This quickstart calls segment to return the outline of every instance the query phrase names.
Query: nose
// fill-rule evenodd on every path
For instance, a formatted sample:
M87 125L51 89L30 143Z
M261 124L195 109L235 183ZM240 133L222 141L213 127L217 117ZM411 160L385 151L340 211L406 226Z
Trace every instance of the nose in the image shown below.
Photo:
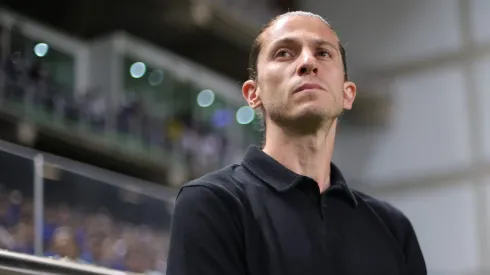
M301 62L297 70L298 75L302 76L303 75L316 74L318 71L316 60L313 54L309 52L304 52L302 55Z

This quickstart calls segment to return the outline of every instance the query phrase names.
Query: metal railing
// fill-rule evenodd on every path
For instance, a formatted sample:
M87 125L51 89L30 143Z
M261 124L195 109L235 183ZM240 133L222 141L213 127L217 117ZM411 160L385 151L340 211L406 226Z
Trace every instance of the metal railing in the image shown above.
M65 261L26 255L23 254L0 250L0 274L5 275L33 275L37 274L54 275L65 275L69 274L86 275L123 275L138 274L136 273L130 273L82 264Z
M59 157L39 152L35 150L0 141L0 248L11 251L40 256L67 257L75 261L115 269L144 272L149 271L157 271L164 272L168 239L168 230L173 203L177 190L157 185ZM82 273L54 273L52 274L83 274ZM117 274L115 273L90 273L94 274Z

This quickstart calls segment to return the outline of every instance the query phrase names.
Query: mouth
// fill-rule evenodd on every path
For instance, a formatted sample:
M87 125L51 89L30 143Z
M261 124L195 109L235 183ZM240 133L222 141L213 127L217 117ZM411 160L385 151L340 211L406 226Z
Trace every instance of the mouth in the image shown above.
M307 83L305 84L304 84L295 89L293 93L296 93L301 92L307 90L315 90L313 89L320 90L325 90L321 85L312 83Z

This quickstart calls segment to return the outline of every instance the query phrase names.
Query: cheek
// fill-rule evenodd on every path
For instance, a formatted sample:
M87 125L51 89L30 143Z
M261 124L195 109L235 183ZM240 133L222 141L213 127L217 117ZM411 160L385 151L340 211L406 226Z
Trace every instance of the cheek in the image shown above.
M289 62L272 62L268 64L266 65L268 66L264 66L264 76L272 83L279 83L292 77L291 73L292 74L294 75L294 69L296 65Z
M271 92L275 92L280 84L282 79L284 78L279 72L278 70L269 69L264 72L263 77L262 84L263 82L266 86L268 90L271 90Z
M332 92L334 93L335 97L343 97L344 83L344 76L343 72L341 73L337 70L325 70L325 74L323 75L323 79L325 79L325 83Z
M269 104L280 100L281 95L284 91L284 81L285 77L282 77L274 71L264 71L263 75L259 80L259 84L261 92L260 97L265 104L269 103Z
M327 79L332 83L339 84L343 86L344 80L344 73L343 69L338 67L339 66L325 66L323 70L324 74L323 76Z

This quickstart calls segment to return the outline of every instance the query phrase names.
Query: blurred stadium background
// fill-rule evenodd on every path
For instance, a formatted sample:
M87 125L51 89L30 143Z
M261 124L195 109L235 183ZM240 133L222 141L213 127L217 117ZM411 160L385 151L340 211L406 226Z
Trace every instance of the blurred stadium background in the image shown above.
M165 273L166 248L172 204L179 185L202 174L240 160L247 145L261 143L260 125L241 97L240 84L245 80L249 48L261 25L273 16L288 10L305 9L326 16L346 44L350 73L360 89L354 110L342 117L334 159L343 171L350 185L391 203L405 212L414 224L431 274L490 274L490 126L490 0L376 1L264 0L101 1L91 0L56 1L4 0L0 12L1 41L0 106L0 248L19 253L72 259L87 265L77 269L83 275L93 265L121 271ZM0 271L19 260L34 274L39 274L40 264L34 260L0 253ZM60 274L73 274L60 263ZM109 270L97 270L98 274L119 274Z

